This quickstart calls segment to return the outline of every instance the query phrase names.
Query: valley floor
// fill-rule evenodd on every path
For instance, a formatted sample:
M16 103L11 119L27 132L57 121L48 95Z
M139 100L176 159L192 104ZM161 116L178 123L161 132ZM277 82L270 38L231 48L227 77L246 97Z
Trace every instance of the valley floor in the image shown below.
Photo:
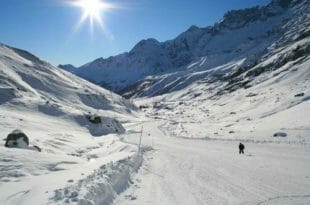
M151 146L153 150L145 154L145 160L140 170L135 176L131 186L115 200L114 205L137 205L141 204L168 205L185 205L213 204L217 205L228 204L252 204L303 205L310 204L310 147L308 143L270 142L246 142L245 155L239 155L238 150L239 141L228 141L178 138L170 136L163 128L164 120L151 121L144 124L144 134L142 140L143 146ZM125 140L138 144L138 134L127 135Z

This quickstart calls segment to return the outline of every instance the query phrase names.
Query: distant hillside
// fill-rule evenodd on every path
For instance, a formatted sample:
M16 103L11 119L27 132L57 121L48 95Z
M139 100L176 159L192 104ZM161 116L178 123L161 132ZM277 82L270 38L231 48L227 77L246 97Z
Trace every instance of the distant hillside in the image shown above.
M106 59L100 58L71 71L84 78L128 97L133 96L153 96L181 89L198 80L212 80L225 79L231 81L227 76L234 78L242 71L242 73L255 69L256 66L265 59L273 55L288 46L309 36L309 30L310 24L309 15L309 1L303 0L273 0L270 4L260 7L259 6L246 9L230 11L226 13L221 21L211 26L203 28L193 26L183 33L174 39L164 42L159 42L154 39L141 40L131 51L112 57Z

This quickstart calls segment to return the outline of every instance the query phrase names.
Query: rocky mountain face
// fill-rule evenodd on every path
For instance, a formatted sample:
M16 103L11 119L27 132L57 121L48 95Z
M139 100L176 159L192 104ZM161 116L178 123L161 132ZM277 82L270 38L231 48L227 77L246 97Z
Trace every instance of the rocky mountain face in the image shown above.
M75 72L73 71L77 68L76 67L70 64L66 64L64 65L61 64L57 66L62 69L70 72Z
M245 86L249 77L258 75L263 72L274 69L281 65L298 58L309 54L309 45L310 11L309 2L305 0L274 0L266 6L230 11L226 13L221 21L211 26L203 28L193 26L173 40L162 42L152 39L142 40L129 52L105 59L101 58L75 69L69 66L62 67L84 78L128 97L136 96L154 96L182 89L195 82L207 82L222 81L231 85L242 81ZM296 48L282 52L293 44L302 41ZM266 65L262 62L274 56L274 60Z

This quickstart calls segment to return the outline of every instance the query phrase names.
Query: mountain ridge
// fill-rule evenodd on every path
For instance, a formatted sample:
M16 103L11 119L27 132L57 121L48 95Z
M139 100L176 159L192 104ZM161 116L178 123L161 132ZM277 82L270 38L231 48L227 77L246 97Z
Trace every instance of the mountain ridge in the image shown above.
M228 11L220 22L215 23L214 25L201 28L193 25L174 39L162 42L152 38L146 39L139 42L130 51L114 56L105 59L99 58L80 67L70 71L84 78L118 93L123 94L125 89L128 92L129 88L139 84L138 82L149 81L149 76L153 76L153 79L162 78L158 76L179 71L185 71L189 69L200 70L208 70L218 66L226 64L232 61L239 61L244 58L243 66L248 66L268 52L267 48L280 39L282 35L281 32L286 30L282 28L286 21L295 18L292 13L296 10L305 11L309 10L309 5L307 1L299 0L274 0L266 6L258 6L245 9ZM199 64L201 68L197 68L194 64ZM119 75L113 75L116 71Z

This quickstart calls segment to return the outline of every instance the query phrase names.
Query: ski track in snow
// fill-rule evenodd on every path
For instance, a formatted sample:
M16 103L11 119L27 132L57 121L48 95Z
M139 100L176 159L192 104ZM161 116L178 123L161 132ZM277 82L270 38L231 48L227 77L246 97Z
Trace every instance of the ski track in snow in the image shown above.
M262 144L250 142L246 143L246 151L245 155L239 155L237 150L238 142L231 141L187 140L169 136L168 132L163 132L162 127L163 121L144 123L145 134L143 136L143 144L152 146L155 150L146 154L144 163L139 173L135 176L134 183L131 187L117 198L114 205L131 204L159 204L163 205L182 204L241 204L310 204L310 165L304 162L310 161L310 147L299 145L266 143ZM128 136L127 140L132 139Z
M24 190L26 191L21 191L13 194L8 197L7 198L5 201L5 203L10 204L16 204L21 203L21 198L24 198L22 197L30 192L30 190Z

